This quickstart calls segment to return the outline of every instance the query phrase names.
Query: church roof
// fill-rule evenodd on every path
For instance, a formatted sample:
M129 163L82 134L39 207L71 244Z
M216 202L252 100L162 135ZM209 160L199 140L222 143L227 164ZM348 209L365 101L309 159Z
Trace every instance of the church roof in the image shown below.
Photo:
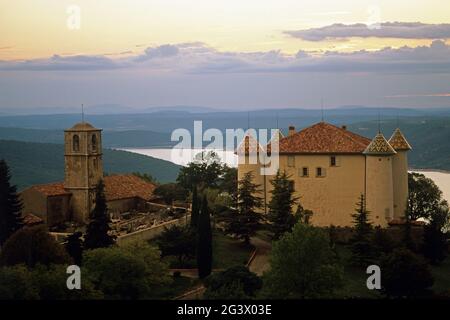
M153 198L153 192L156 187L155 185L145 180L134 175L113 175L109 176L104 176L105 194L107 201L123 199L138 197L145 200L149 200Z
M394 132L389 140L389 144L396 150L410 150L412 149L410 145L398 127Z
M325 122L321 122L306 128L294 134L280 139L279 146L279 152L287 154L304 153L362 153L370 143L370 139L349 131L346 129L335 126Z
M373 155L392 155L396 153L394 149L385 138L383 134L382 133L378 133L373 139L364 152L364 154Z
M31 226L40 224L44 222L43 219L33 214L30 213L23 216L23 223L28 226Z
M75 124L73 127L65 131L96 131L101 130L96 128L89 123L85 122L82 122Z
M46 196L66 196L72 194L64 189L64 184L61 182L56 182L58 183L53 183L34 185L29 188L32 189Z
M104 177L105 191L105 196L107 201L110 201L137 197L145 200L149 200L153 198L153 191L157 187L153 184L133 175L113 175ZM64 183L61 182L32 186L29 188L39 192L48 197L53 196L67 196L72 194L64 188Z

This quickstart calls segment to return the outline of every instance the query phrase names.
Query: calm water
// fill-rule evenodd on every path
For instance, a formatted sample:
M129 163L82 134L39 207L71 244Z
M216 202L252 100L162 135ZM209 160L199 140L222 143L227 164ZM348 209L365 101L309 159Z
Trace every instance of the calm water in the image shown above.
M443 198L450 202L450 173L437 172L433 171L420 171L416 170L414 171L423 174L427 177L433 180L443 193Z
M166 160L181 165L185 165L193 160L196 154L200 153L202 149L182 149L160 148L145 148L140 149L134 148L123 148L122 150L140 154L154 157L155 158ZM436 183L443 192L444 198L450 202L450 173L446 173L433 171L423 171L415 170L415 172L421 173L430 178ZM214 150L218 155L222 161L233 167L237 167L237 157L232 151Z
M193 160L195 156L203 151L202 149L183 149L161 148L123 148L119 150L122 150L140 154L149 156L160 159L165 160L181 165L186 165ZM205 151L215 151L220 158L222 162L226 163L230 166L235 167L237 166L237 157L233 151L213 150L208 149Z

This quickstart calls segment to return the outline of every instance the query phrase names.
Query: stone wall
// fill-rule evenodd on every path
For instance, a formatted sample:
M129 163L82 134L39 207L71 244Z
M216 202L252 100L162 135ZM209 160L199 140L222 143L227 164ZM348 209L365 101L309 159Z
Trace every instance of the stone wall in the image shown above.
M176 225L184 225L190 221L190 215L184 217L166 222L159 225L140 230L135 232L123 235L117 237L117 244L120 246L129 244L137 242L147 241L155 238L165 230L163 229Z

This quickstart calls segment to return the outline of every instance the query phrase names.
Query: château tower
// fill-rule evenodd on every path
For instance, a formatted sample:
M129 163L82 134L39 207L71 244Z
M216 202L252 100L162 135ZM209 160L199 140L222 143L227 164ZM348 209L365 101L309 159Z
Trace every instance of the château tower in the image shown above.
M95 200L95 189L96 185L103 177L102 151L101 130L96 128L85 122L81 122L69 129L65 130L65 173L64 188L68 191L72 193L71 202L72 206L72 220L82 223L87 222Z
M401 131L397 128L394 132L389 141L390 145L394 148L397 153L393 158L393 176L394 198L394 219L403 219L405 215L405 211L407 207L408 192L408 164L407 155L408 151L412 149Z
M388 142L380 131L363 152L366 157L365 189L366 199L366 207L370 214L370 219L375 225L379 225L385 227L394 217L393 199L394 197L392 169L393 156L397 153Z

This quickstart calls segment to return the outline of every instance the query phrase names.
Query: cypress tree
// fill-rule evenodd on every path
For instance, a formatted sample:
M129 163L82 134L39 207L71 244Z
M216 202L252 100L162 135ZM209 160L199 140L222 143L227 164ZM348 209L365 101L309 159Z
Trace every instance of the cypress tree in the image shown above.
M191 215L190 226L195 229L196 228L197 228L199 212L200 208L199 203L197 188L195 185L193 189L192 200L192 208Z
M279 239L282 234L291 230L296 221L292 211L293 206L299 198L293 197L294 190L292 187L291 181L285 172L281 173L280 173L279 169L274 179L270 181L273 187L271 191L272 196L269 205L269 209L268 218L272 223L271 227L274 239Z
M351 240L352 261L354 265L361 267L367 267L373 260L374 252L374 248L372 242L372 225L369 221L368 217L370 213L366 210L365 203L365 198L363 194L361 194L359 201L357 204L356 213L352 215L355 224L354 231L354 235Z
M92 212L90 217L91 219L89 225L87 226L87 230L84 244L86 249L91 249L108 247L114 244L114 236L109 235L110 227L110 219L109 215L107 211L107 207L106 200L104 192L104 184L102 180L96 185L96 195L95 206Z
M238 209L236 213L232 213L229 218L229 222L227 228L227 232L233 234L237 235L238 238L243 239L246 244L250 244L250 237L255 234L258 227L259 227L261 216L256 210L256 209L261 207L262 199L257 195L260 193L259 186L252 182L253 178L252 172L247 172L242 179L238 181L238 201L237 205Z
M197 257L198 275L201 280L211 274L212 266L212 233L211 226L210 217L206 195L204 195L202 202L202 207L198 219L197 249Z
M23 226L23 222L21 216L22 204L17 193L17 189L15 185L11 185L10 181L11 177L9 168L5 160L0 160L0 246L2 246L9 237Z
M73 258L74 262L76 265L81 266L82 260L83 247L83 243L81 238L82 234L81 232L76 232L67 237L67 241L65 245L65 248L68 254Z

